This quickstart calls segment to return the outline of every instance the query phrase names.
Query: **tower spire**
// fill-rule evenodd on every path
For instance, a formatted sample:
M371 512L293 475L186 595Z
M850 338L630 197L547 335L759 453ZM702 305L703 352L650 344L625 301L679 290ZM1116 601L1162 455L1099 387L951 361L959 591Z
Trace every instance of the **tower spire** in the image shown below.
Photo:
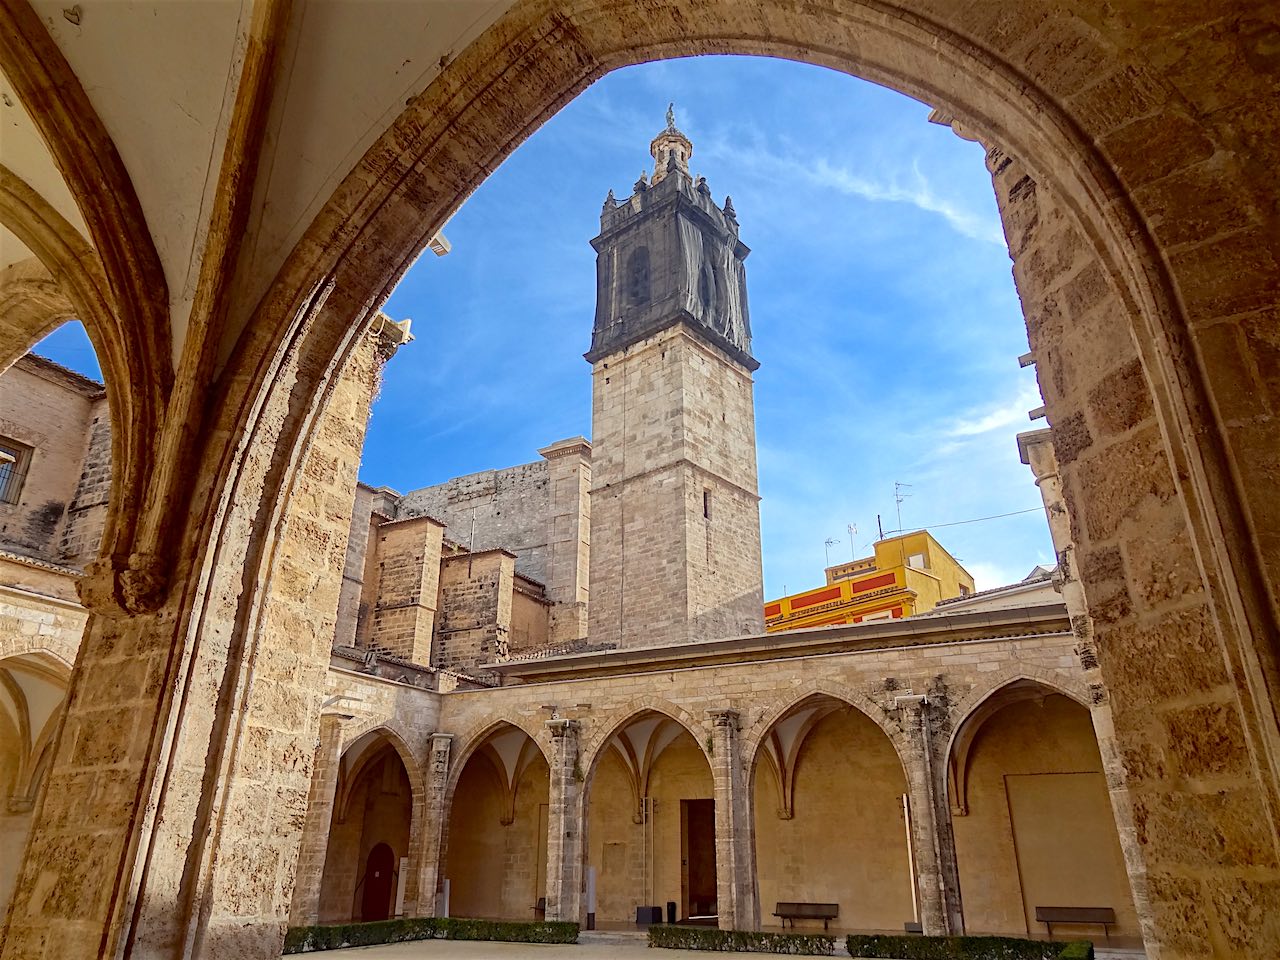
M693 152L693 146L689 138L676 127L675 120L674 103L670 103L666 113L666 127L651 141L650 150L655 162L652 184L656 185L670 173L675 172L689 176L688 162Z

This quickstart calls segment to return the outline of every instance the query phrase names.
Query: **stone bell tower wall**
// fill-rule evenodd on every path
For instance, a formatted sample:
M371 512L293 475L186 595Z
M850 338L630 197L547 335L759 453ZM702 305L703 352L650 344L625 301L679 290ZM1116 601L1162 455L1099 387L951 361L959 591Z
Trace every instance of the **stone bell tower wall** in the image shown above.
M632 646L690 642L762 629L762 586L751 373L680 323L593 364L593 462L590 641Z

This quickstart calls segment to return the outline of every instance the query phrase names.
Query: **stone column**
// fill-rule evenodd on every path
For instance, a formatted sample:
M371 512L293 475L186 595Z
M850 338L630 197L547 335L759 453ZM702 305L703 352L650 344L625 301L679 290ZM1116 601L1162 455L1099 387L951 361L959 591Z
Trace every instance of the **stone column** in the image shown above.
M946 801L941 779L946 767L936 756L931 721L932 706L925 697L899 697L903 726L910 740L910 750L905 758L910 810L911 840L920 921L925 935L948 935L961 929L963 923L956 877L954 844L949 821L949 812L939 806Z
M585 817L582 773L579 764L579 726L577 721L566 719L554 719L546 722L551 734L546 903L545 919L580 922L581 918L583 871L582 837L585 826Z
M740 753L738 711L728 708L708 710L713 726L711 767L714 786L718 912L720 929L754 930L759 928L759 909L748 779Z
M420 802L415 800L410 842L411 858L408 888L406 892L405 916L437 916L440 865L445 825L448 814L446 807L446 794L453 734L435 733L431 735L430 761L426 774L425 795Z
M342 717L326 715L321 717L313 771L296 871L295 885L289 920L291 926L311 925L318 923L322 883L340 766L342 739L341 733Z

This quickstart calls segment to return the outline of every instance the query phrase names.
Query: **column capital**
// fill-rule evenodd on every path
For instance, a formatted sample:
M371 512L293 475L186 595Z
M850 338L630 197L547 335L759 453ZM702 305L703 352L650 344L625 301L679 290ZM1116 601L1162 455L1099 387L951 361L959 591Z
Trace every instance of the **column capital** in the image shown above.
M557 740L565 738L569 736L575 736L580 728L578 721L568 718L555 718L544 722L550 732L553 740Z
M740 728L740 712L732 707L707 709L706 713L715 727L728 727L736 731Z

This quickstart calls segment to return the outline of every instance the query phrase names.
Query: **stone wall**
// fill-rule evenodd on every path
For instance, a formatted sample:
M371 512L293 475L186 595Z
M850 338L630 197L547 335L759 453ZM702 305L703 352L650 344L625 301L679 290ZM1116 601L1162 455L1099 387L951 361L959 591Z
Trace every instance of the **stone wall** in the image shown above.
M433 664L432 643L438 604L441 598L441 554L444 525L429 517L382 523L376 527L373 553L376 572L365 584L364 602L371 611L367 640L364 646L424 665Z
M547 649L549 639L551 604L546 598L541 585L525 580L517 575L513 579L512 609L509 645L509 653L513 656L532 653Z
M545 583L547 597L554 605L550 611L549 641L554 644L581 639L587 636L587 606L589 595L589 569L591 534L591 444L581 437L561 441L539 451L547 461L550 511L547 519L549 546Z
M1075 620L1079 660L1107 681L1091 680L1095 720L1135 899L1148 943L1163 956L1249 955L1250 945L1277 938L1278 932L1253 930L1239 898L1233 863L1250 862L1275 876L1274 836L1261 815L1256 746L1246 725L1235 661L1220 632L1231 627L1213 613L1180 492L1189 489L1170 463L1137 344L1106 333L1129 323L1130 306L1115 288L1071 214L1049 187L1033 178L1022 163L993 148L988 155L1052 434L1074 555L1089 615ZM1280 903L1280 887L1271 879L1253 887L1257 903ZM1210 833L1221 839L1210 850L1203 840Z
M593 366L593 457L590 637L593 644L652 645L759 631L764 625L752 386L749 372L678 325L598 361Z
M440 568L439 614L436 625L434 667L473 674L480 665L507 659L509 655L515 568L515 557L506 551L495 550L444 558Z
M74 496L67 508L65 522L60 541L59 553L64 562L82 568L97 554L107 516L111 485L111 434L110 411L105 396L93 401L81 469Z
M516 558L516 569L524 576L545 583L548 569L548 523L550 508L548 465L545 460L497 470L489 470L452 479L444 483L409 492L399 500L396 518L431 516L447 524L446 536L476 552L498 549L510 551Z
M96 487L96 475L101 469L100 454L93 451L94 461L86 462L86 440L93 417L106 418L105 404L99 404L101 386L39 357L23 356L0 379L0 434L32 449L18 504L0 503L0 540L8 549L59 563L63 561L63 537L68 508L76 501L82 472L86 482ZM89 543L76 536L77 544L88 549ZM104 482L109 484L109 458ZM96 518L99 531L103 517Z

